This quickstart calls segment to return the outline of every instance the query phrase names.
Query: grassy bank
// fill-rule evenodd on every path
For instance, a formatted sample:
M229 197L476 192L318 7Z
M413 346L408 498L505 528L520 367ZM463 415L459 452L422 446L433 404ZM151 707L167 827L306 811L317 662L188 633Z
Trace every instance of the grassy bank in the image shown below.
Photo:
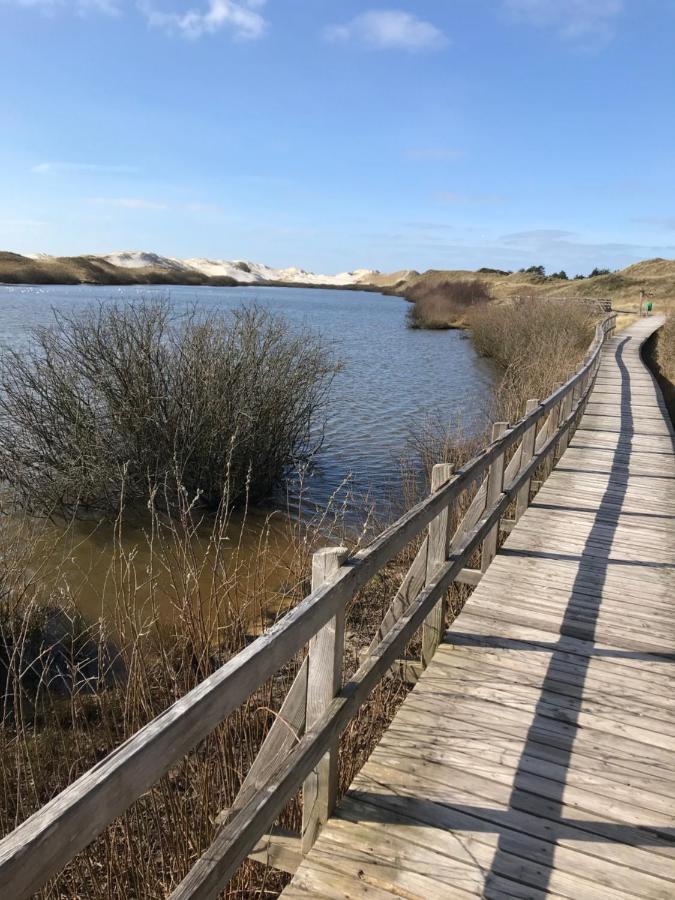
M671 313L667 318L663 327L653 334L645 344L642 351L646 362L656 378L663 395L671 420L675 427L675 313Z
M501 375L494 392L493 419L514 422L524 414L526 401L530 399L544 399L579 367L590 345L599 316L597 311L575 301L519 299L499 306L490 305L474 311L471 317L471 333L474 344L480 353L492 359L499 367Z
M638 263L615 272L597 270L590 277L562 278L559 273L547 276L541 267L534 266L526 270L511 272L489 269L448 271L444 270L430 270L426 272L406 271L377 276L370 279L383 291L401 296L415 303L423 297L420 318L424 322L424 303L434 310L430 322L439 319L437 312L439 308L446 312L439 318L447 324L443 327L467 327L468 321L465 307L455 307L452 301L452 292L454 284L480 281L494 305L500 307L518 298L526 298L534 303L542 300L583 301L590 307L599 300L609 300L615 310L619 311L618 328L625 327L639 314L641 290L652 300L656 314L675 310L675 260L655 259Z
M656 354L657 361L663 374L671 383L675 385L675 313L671 313L666 319L664 326L659 330L657 339Z

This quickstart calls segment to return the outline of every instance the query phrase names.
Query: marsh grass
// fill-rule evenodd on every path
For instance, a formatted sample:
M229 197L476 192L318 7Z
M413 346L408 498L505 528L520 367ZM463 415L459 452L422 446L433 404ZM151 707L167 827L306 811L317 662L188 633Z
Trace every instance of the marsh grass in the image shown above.
M2 615L0 622L3 700L0 730L0 835L8 832L239 651L310 591L311 554L318 545L348 540L353 551L366 536L340 533L340 511L325 510L315 523L288 518L288 547L280 557L268 529L261 527L256 549L239 547L229 508L224 506L208 518L181 484L169 488L178 501L168 513L161 495L167 485L150 493L143 556L125 537L124 507L119 509L108 573L113 603L98 621L86 623L77 609L87 582L69 583L65 539L45 551L46 525L27 518L18 525L6 517L0 520ZM303 658L301 653L270 680L65 868L42 893L45 898L164 898L214 839L217 814L231 805ZM402 682L390 675L380 684L341 738L340 784L344 791L371 751L406 692ZM392 596L406 559L400 558L385 569L348 605L345 677L353 673ZM242 866L227 890L227 897L275 896L286 877L250 861ZM297 796L283 812L279 824L299 830L302 803ZM169 623L162 614L168 601L175 614ZM37 569L31 549L38 546L41 563Z
M406 291L406 297L414 303L407 312L407 326L414 329L446 329L460 326L465 321L467 316L474 308L483 306L489 302L490 294L485 283L479 279L456 280L440 278L431 283L421 282Z
M491 358L502 371L495 393L492 420L513 422L522 416L528 399L543 399L551 393L557 384L566 381L580 365L591 343L599 313L587 305L574 301L527 297L496 306L489 306L473 310L471 316L472 339L479 353Z

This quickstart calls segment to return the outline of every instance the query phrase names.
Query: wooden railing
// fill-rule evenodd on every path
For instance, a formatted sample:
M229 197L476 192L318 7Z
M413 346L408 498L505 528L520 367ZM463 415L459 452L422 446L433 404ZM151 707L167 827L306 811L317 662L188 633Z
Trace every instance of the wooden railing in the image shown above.
M582 414L595 379L603 345L615 329L615 313L603 318L581 369L543 401L529 400L525 416L517 424L496 423L491 446L456 472L444 463L433 468L432 493L351 558L344 548L329 548L314 554L311 593L272 628L93 767L0 842L0 885L3 897L26 898L41 887L273 675L308 645L308 652L272 726L210 848L173 892L172 899L215 897L299 789L303 788L303 828L297 839L298 852L306 853L335 804L337 789L337 754L340 734L381 679L393 667L417 631L422 628L421 666L427 665L440 641L444 626L446 593L453 582L476 585L496 554L499 530L510 531L530 503L533 474L544 480L563 451ZM346 604L373 576L426 529L427 533L357 672L343 685L342 668ZM457 501L471 491L476 491L458 526L452 528ZM467 562L480 549L481 569L467 569Z

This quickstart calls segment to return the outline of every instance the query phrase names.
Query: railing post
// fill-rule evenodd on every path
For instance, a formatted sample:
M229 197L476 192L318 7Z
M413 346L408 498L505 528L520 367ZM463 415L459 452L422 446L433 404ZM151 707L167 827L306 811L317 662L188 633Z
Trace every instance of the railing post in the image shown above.
M574 400L573 389L570 389L564 398L561 404L561 413L559 421L559 427L563 424L571 414ZM563 455L568 446L570 433L568 429L561 437L557 445L556 451L556 455L558 459Z
M560 422L562 410L562 401L561 399L551 411L548 422L546 441L550 440L556 435ZM552 470L554 464L555 448L555 444L542 463L542 483L546 481ZM557 383L554 388L554 392L559 390L562 386L562 383Z
M485 509L488 514L503 492L504 464L504 455L502 451L492 463L489 468L487 480L486 503ZM485 572L496 555L499 529L497 522L482 542L481 561L481 571ZM508 422L498 422L493 424L492 437L493 442L502 436L508 427Z
M445 507L429 525L426 579L427 585L432 580L436 570L447 560L450 522L449 508ZM436 604L423 623L421 660L424 668L428 665L440 642L445 622L446 602L444 597ZM449 464L435 464L432 470L431 487L432 494L449 481L453 473L453 466Z
M527 429L523 436L521 456L521 470L531 463L533 457L535 445L537 424L535 423ZM516 501L515 522L519 520L530 504L530 483L531 479L527 479L518 491ZM525 414L528 415L534 411L539 405L539 399L531 399L526 402Z
M344 647L345 611L343 606L339 613L324 626L309 642L306 718L306 730L310 729L329 705L341 688ZM307 853L315 841L319 831L330 815L336 802L338 783L338 753L339 735L333 745L320 761L317 767L306 779L303 785L302 853ZM347 558L348 552L345 547L319 549L312 557L312 592L334 576Z

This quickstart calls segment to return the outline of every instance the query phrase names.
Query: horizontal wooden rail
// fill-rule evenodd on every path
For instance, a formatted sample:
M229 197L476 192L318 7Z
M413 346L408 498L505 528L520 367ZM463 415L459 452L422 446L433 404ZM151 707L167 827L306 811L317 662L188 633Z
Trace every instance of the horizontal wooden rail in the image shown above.
M569 380L456 473L436 491L412 508L364 549L346 561L329 580L319 586L267 632L143 728L0 841L0 883L7 895L18 900L34 893L262 685L297 654L330 622L342 614L347 603L370 579L456 501L522 440L536 433L537 425L558 410L559 419L551 436L531 451L517 446L518 462L507 467L499 494L474 503L448 547L445 561L434 571L425 571L425 578L390 617L360 668L291 750L276 737L274 765L266 769L267 780L259 787L257 777L208 851L173 894L177 898L214 896L272 823L283 806L322 759L378 681L392 667L411 638L456 578L462 578L468 558L497 527L507 508L577 420L591 391L605 339L613 332L616 316L612 313L599 324L584 364ZM292 701L298 706L297 686Z

